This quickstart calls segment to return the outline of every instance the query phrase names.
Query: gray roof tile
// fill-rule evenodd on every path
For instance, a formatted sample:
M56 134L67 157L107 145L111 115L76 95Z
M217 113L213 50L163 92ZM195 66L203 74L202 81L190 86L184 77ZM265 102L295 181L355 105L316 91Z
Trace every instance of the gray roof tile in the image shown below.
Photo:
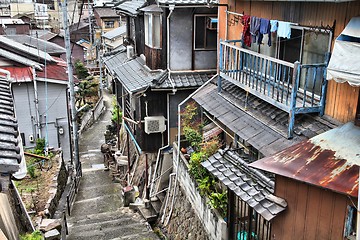
M221 150L200 164L207 169L215 176L241 199L252 207L267 220L269 221L286 208L284 207L266 197L273 194L274 190L274 182L266 177L263 173L248 166L248 163L243 160L235 151L227 149L226 151Z
M135 16L139 14L140 13L139 9L145 5L145 1L143 0L132 0L128 1L122 2L116 6L115 5L115 9L120 11L121 13L126 14L131 16Z
M14 112L14 105L12 96L8 80L5 78L0 76L0 173L12 173L16 172L19 168L19 163L21 162L22 156L20 152L20 147L19 138L18 127Z
M215 75L215 72L186 72L176 73L172 72L170 75L171 81L168 76L169 75L162 77L164 78L159 79L159 81L153 83L152 88L157 89L172 89L173 87L178 88L196 88L201 86L206 82L214 75Z

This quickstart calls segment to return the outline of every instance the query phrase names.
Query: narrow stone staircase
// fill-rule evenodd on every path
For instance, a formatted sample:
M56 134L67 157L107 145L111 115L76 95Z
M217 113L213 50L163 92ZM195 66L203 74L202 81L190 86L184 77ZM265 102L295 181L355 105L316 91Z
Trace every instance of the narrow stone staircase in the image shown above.
M87 215L80 217L75 217L71 219L70 234L67 239L81 240L90 239L106 240L104 239L116 239L139 240L144 239L148 240L153 239L159 239L151 229L151 228L140 215L127 208L121 208L116 211Z

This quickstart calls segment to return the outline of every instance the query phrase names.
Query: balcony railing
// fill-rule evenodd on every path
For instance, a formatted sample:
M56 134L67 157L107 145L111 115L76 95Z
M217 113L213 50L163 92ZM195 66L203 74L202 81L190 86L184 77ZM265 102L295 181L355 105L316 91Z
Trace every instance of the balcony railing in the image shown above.
M322 116L324 112L325 95L327 83L326 78L326 63L314 64L300 64L299 62L291 63L261 54L236 46L237 41L220 42L219 72L220 70L218 86L221 91L221 80L225 79L240 87L246 91L275 106L289 113L289 120L288 137L292 139L295 118L295 114L319 112Z

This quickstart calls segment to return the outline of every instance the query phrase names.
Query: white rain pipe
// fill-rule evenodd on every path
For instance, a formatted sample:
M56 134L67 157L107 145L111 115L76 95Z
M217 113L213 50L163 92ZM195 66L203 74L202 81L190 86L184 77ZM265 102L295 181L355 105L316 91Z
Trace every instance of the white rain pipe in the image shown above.
M36 73L34 65L32 68L33 78L34 93L35 111L37 125L39 138L41 138L41 128L40 113L39 108L38 91L36 77ZM34 137L35 139L35 136Z
M166 222L167 223L168 223L172 213L175 199L176 194L177 196L176 186L177 188L178 176L179 167L180 151L180 139L181 127L181 123L180 125L181 118L180 114L181 106L185 103L197 93L212 81L219 75L217 74L216 74L205 83L197 89L192 93L178 105L178 137L177 146L178 150L176 158L177 165L176 170L176 178L174 186L175 190L172 200L171 205L171 207L168 218Z

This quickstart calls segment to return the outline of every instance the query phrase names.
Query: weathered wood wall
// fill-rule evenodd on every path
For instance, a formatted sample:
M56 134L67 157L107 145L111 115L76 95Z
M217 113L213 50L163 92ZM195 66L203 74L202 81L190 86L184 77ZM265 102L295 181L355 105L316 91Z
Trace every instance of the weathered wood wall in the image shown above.
M360 1L356 1L343 3L298 2L275 2L227 0L221 0L221 3L229 5L228 11L243 13L248 15L297 23L302 26L332 26L336 20L333 43L336 37L340 34L352 17L360 15ZM359 87L352 87L347 83L337 83L334 81L329 81L325 114L342 122L353 121L355 117L358 99L360 94ZM234 15L229 15L227 23L226 21L226 7L224 6L219 8L219 39L241 39L242 26L239 19L238 21ZM228 25L228 35L226 38L226 25Z
M281 240L299 240L322 239L332 239L336 240L343 239L344 228L348 205L353 205L349 198L344 195L310 185L281 176L276 176L276 182L275 195L282 198L286 199L288 206L285 212L276 217L273 221L272 230L272 239ZM352 202L356 203L355 198Z
M146 58L146 64L149 68L153 70L160 69L162 68L162 49L158 49L149 47L150 46L145 45L145 51L144 51Z

